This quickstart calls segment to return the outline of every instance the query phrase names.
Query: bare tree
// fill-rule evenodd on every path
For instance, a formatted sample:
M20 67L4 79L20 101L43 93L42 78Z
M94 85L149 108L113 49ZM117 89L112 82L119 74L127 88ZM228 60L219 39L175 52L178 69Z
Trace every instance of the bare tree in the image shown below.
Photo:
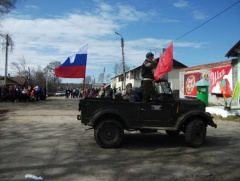
M10 47L10 51L12 52L14 48L14 43L10 35L8 34L2 34L0 31L0 36L4 41L4 43L2 45L2 51L6 51L7 48Z
M12 68L17 71L18 76L20 76L26 79L26 81L29 77L29 72L26 68L26 61L24 57L24 56L18 59L20 60L17 61L13 61L11 64Z
M44 70L51 80L52 78L54 85L56 82L60 83L60 80L57 76L56 78L55 72L55 68L59 66L61 63L62 62L57 61L53 61L51 62L46 66Z
M37 69L33 67L29 68L27 65L26 61L24 57L22 57L17 61L15 61L10 64L12 64L12 68L16 70L17 74L22 77L26 79L31 86L35 86L38 85L43 87L48 86L48 92L53 92L57 90L57 88L61 82L62 81L58 78L56 78L54 70L56 66L57 66L61 63L59 62L50 62L43 70L39 65ZM58 83L58 85L56 85L56 80ZM31 69L31 73L30 71Z
M122 74L123 72L123 70L122 63L115 63L114 66L113 70L115 75ZM130 67L129 66L125 64L125 72L130 70Z
M31 76L32 80L33 81L31 81L34 86L36 86L36 85L45 87L46 83L46 75L44 71L42 70L41 66L37 66L39 67L37 69L33 68L31 72L32 72Z
M54 71L56 67L57 67L62 63L59 61L53 61L48 64L48 68L51 69L48 71L51 71L51 74L55 74L55 71Z
M8 13L13 9L15 8L15 3L16 5L17 0L0 0L0 16L1 16ZM3 50L8 48L9 45L10 47L10 51L12 51L14 47L14 43L10 35L6 34L7 33L2 33L0 29L0 37L5 40L6 40L6 46L3 46ZM1 22L0 25L1 27Z
M129 66L125 64L125 72L130 70L130 67Z
M87 75L85 78L85 83L88 84L90 83L92 78L90 77L92 76Z
M99 83L103 83L104 79L104 73L100 73L98 79L98 81Z
M105 77L106 82L109 83L110 83L111 78L111 74L107 74Z
M118 75L120 71L119 69L119 65L120 64L116 63L114 65L113 72L114 70L114 75Z
M0 15L6 14L10 12L11 10L15 8L15 3L16 5L17 0L0 0Z
M53 92L59 89L60 87L61 79L58 77L56 77L55 72L55 68L59 66L62 63L58 61L53 61L49 63L44 69L45 76L46 80L46 84L48 91L49 92Z

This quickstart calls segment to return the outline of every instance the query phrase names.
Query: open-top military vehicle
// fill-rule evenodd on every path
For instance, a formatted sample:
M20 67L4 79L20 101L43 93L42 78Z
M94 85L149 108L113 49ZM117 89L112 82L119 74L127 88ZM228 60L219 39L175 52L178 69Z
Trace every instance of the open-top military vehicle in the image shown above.
M159 130L165 130L168 135L176 136L182 131L185 135L185 143L191 147L198 147L204 142L206 135L206 129L208 125L216 128L218 126L213 122L211 114L205 111L205 103L198 100L185 99L175 98L168 82L164 80L160 80L156 85L156 91L158 91L158 101L150 102L132 102L127 100L96 98L89 98L81 99L79 103L79 111L82 113L76 117L81 121L81 123L94 129L94 136L97 143L104 148L114 148L119 146L124 137L124 130L131 131L139 131L143 133L157 132Z

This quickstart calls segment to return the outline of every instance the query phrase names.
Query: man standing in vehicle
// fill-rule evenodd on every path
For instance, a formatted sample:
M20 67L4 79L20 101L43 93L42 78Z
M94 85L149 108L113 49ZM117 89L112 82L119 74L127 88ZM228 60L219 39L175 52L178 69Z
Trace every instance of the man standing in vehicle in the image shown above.
M154 74L153 69L156 67L159 60L160 59L154 59L154 54L152 52L148 52L146 55L146 58L142 66L142 70L143 84L143 100L141 101L146 102L153 101L157 101L157 95L154 85L153 87Z

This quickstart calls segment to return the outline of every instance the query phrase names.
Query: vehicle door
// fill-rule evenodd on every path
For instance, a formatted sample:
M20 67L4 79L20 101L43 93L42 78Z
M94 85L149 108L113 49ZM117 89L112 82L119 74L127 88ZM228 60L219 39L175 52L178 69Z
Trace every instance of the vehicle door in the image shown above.
M159 84L155 84L156 90L158 93L158 101L156 102L150 102L142 103L140 107L140 115L141 125L144 127L164 127L171 126L176 113L176 105L175 101L170 85L167 81L163 81L165 82L160 82Z
M142 103L140 106L140 118L141 126L146 127L165 127L170 126L172 121L172 117L171 113L173 112L174 107L173 103L166 102L162 103L161 102L157 103L151 102L145 102L147 103Z

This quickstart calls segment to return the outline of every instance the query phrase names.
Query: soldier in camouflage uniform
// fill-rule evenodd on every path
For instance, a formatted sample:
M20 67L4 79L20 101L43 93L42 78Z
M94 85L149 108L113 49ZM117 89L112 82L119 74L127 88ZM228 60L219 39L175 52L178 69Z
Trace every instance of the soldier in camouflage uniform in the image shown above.
M154 54L151 52L150 52L146 54L146 58L142 66L143 88L143 100L141 101L146 102L153 101L157 101L157 93L154 86L153 87L154 74L153 70L157 65L159 59L155 60L154 58Z

